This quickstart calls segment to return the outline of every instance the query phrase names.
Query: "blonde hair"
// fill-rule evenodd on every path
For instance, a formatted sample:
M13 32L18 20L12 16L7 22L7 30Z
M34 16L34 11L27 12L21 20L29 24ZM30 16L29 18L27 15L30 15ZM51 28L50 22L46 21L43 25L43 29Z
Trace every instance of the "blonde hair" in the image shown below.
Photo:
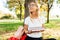
M31 4L29 3L34 2L36 4L37 10L36 10L38 18L40 15L40 6L37 1L33 0L29 0L31 1L27 4ZM31 12L29 15L30 15L30 20L33 22L31 15L32 16Z

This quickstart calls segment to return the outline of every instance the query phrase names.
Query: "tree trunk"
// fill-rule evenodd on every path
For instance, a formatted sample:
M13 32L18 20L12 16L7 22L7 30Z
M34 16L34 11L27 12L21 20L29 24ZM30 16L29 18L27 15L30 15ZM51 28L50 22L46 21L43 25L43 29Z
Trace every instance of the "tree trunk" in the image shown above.
M19 0L20 8L20 21L22 18L21 19L22 14L22 5Z
M49 23L49 5L48 3L48 8L47 19L47 23Z
M52 4L50 3L48 3L48 8L47 19L47 23L49 23L49 12L53 5L53 1L55 0L52 0ZM49 5L50 4L52 5Z
M21 17L22 15L22 4L20 4L20 20L23 18Z
M24 5L25 9L25 13L24 18L26 18L29 14L28 3L29 0L25 0L25 4Z

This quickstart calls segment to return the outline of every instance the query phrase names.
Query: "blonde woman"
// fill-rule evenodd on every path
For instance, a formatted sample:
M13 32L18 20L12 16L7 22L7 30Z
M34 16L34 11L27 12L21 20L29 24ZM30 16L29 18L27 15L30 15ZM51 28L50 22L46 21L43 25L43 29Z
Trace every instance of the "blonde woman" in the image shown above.
M42 33L40 33L44 31L44 26L45 20L43 16L39 16L38 13L39 9L38 11L38 6L36 2L33 0L29 2L28 6L30 14L29 16L25 18L24 25L24 30L27 36L28 37L24 40L42 40Z
M21 38L24 32L26 32L24 33L28 36L24 38L26 39L24 40L42 40L42 33L44 30L44 26L45 20L43 16L39 16L38 12L39 14L39 9L37 4L35 0L33 0L29 2L28 6L30 14L29 16L25 18L24 23L24 29L23 27L19 27L15 34L13 34L15 35L8 40L19 40L17 39L21 40L19 39L23 40Z

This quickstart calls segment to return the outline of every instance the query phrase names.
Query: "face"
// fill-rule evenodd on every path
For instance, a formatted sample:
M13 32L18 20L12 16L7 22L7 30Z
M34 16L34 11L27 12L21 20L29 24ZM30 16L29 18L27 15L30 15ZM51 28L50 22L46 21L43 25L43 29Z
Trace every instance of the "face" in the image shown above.
M28 6L29 8L30 13L31 12L35 12L37 9L37 7L35 3L33 2L31 2Z

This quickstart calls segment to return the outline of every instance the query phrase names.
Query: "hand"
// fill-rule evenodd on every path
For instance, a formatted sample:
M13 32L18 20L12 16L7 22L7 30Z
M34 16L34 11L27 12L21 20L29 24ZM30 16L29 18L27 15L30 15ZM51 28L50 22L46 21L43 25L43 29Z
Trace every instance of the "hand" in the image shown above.
M43 32L45 30L40 30L40 32Z
M34 31L30 30L29 32L28 30L28 34L39 32L41 31Z
M31 34L32 32L32 30L30 30L29 29L28 34Z
M43 32L45 30L39 30L35 31L32 31L32 33L39 32Z
M32 33L41 32L39 31L32 31Z

